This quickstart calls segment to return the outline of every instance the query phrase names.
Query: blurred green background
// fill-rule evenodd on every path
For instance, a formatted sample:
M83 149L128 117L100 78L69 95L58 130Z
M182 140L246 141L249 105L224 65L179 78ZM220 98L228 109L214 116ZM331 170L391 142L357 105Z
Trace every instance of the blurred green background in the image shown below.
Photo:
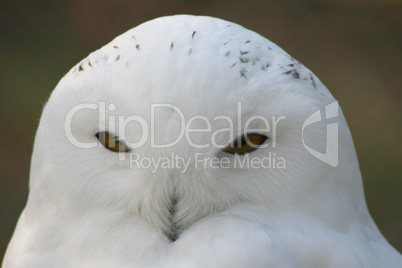
M35 133L43 106L59 79L75 64L92 51L104 45L116 36L141 23L159 16L175 14L194 14L216 16L242 25L257 32L273 41L313 71L331 91L340 102L353 134L363 176L367 203L373 217L386 238L400 251L402 250L402 153L401 146L402 122L401 118L402 84L402 0L268 0L264 1L250 0L198 0L194 1L178 0L163 1L159 0L124 0L72 1L30 0L8 1L1 0L0 21L0 130L0 257L4 252L20 213L27 200L30 158Z

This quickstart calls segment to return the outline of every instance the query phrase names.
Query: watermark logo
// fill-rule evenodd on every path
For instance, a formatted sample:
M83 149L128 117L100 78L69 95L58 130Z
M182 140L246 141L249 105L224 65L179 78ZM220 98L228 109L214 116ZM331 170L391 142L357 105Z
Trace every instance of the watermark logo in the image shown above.
M324 120L328 120L332 118L337 118L338 114L339 106L337 100L325 106L324 112L325 116L321 116L321 109L315 112L307 118L303 124L302 129L302 138L303 144L307 151L315 157L325 163L331 166L336 167L338 164L338 123L327 123L326 126L327 133L326 138L326 146L325 153L318 152L310 147L305 143L304 136L304 131L306 127L314 123Z
M235 141L242 145L239 141L252 132L269 136L268 143L261 144L258 148L277 147L276 137L278 125L281 121L286 119L285 114L278 117L273 116L269 119L260 115L250 116L243 124L241 102L237 102L237 116L218 115L213 118L208 118L202 115L196 115L187 119L180 108L171 104L151 104L148 119L135 114L127 116L113 114L117 107L113 104L106 105L106 101L98 103L84 103L74 106L66 115L64 124L66 136L70 143L79 148L88 148L102 147L103 145L96 141L80 141L73 136L72 125L73 118L82 111L91 111L92 114L97 113L99 131L110 132L111 136L116 137L116 141L111 142L121 141L130 148L134 150L143 146L149 141L151 148L168 148L176 145L184 138L192 148L201 149L212 147L219 149L224 149ZM334 167L338 166L338 123L333 120L338 117L339 106L337 100L310 115L304 122L301 130L303 147L312 155L324 163ZM130 156L130 163L131 167L153 168L180 168L186 171L190 162L198 163L196 155L192 159L172 158L168 161L164 159L149 159L140 156L133 151ZM315 150L305 143L305 128L321 120L326 124L326 147L324 153ZM167 134L162 131L156 131L156 121L163 125L164 121L156 115L157 110L160 114L171 113L177 115L177 133L172 135L172 141L157 144L155 136ZM282 168L286 166L283 158L275 163L271 161L279 158L274 155L260 160L252 159L247 155L235 155L236 162L240 168L247 165L240 161L242 159L251 165L246 167L278 168ZM129 124L136 124L139 138L135 143L126 138L126 129ZM223 158L215 159L203 159L203 162L208 162L213 167L225 168L227 159ZM197 144L191 137L192 133L198 135L205 132L209 140L201 139ZM126 160L127 151L118 153L119 160ZM213 125L222 127L213 129ZM204 127L200 128L200 121Z

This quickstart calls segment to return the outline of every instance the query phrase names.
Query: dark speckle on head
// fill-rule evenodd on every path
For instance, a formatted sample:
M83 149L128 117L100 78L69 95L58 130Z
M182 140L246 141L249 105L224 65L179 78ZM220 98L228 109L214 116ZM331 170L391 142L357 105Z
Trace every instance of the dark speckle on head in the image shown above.
M172 42L170 46L171 51L174 47L174 42Z
M135 41L136 39L134 35L131 36Z
M91 68L92 66L92 65L90 61L88 59L88 64Z
M231 51L227 51L225 54L225 57L228 57L230 55Z
M292 69L290 70L289 70L283 73L283 74L288 75L292 74L293 78L298 79L300 79L300 74L296 69Z
M282 74L288 75L292 73L292 70L290 70L285 72Z
M193 39L196 33L196 31L193 31L192 35L192 39Z
M317 86L314 78L312 74L310 72L309 77L310 81L311 79L311 84L316 90L317 88Z
M232 25L228 25L224 28L227 28L231 26Z
M242 67L239 72L240 73L240 77L242 77L246 79L247 79L246 72L247 74L247 69L243 67Z
M231 65L231 68L233 68L237 63L238 62L234 63Z
M113 46L114 49L119 49L119 47L117 46Z
M266 71L270 65L271 64L267 63L261 66L261 70Z
M290 64L287 66L291 67L294 67L294 64Z
M140 45L138 44L136 44L136 49L139 50L140 50Z
M249 40L244 43L246 44L252 42Z
M227 41L223 44L224 46L228 44L231 40L231 39Z
M272 49L269 45L268 48L269 50L273 50Z
M83 67L81 66L83 65L79 65L78 71L84 71Z
M192 52L192 48L190 48L188 54L190 55Z
M120 55L117 55L115 59L115 61L118 61L120 59Z
M240 55L239 59L241 63L248 63L249 62L249 58L241 56Z
M249 51L240 51L241 56L242 55L245 55L249 53Z

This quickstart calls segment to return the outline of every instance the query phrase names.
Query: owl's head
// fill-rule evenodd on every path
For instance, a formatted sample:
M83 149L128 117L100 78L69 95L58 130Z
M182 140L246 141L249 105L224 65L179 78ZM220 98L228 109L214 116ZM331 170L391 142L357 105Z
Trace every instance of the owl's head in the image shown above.
M336 225L342 225L338 218L354 218L361 213L366 213L358 165L351 137L345 120L333 97L316 76L276 45L257 34L233 23L208 17L174 16L153 20L126 32L76 65L58 84L44 110L36 140L31 173L31 202L57 203L61 212L73 209L84 214L94 210L117 211L140 217L171 237L178 236L190 226L214 213L232 213L242 217L265 221L278 213L302 213ZM255 209L259 211L258 218L253 218Z

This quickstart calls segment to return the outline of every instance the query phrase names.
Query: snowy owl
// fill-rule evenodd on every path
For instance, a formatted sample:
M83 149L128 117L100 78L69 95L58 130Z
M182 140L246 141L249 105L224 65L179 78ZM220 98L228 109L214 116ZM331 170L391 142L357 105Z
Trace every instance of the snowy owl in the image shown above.
M7 250L3 263L3 268L24 267L298 267L304 268L338 267L402 267L402 257L385 239L378 230L366 207L359 167L351 135L341 111L332 95L314 74L272 42L236 24L211 17L181 15L155 19L130 30L87 57L70 70L58 84L44 109L36 136L31 166L29 198Z

